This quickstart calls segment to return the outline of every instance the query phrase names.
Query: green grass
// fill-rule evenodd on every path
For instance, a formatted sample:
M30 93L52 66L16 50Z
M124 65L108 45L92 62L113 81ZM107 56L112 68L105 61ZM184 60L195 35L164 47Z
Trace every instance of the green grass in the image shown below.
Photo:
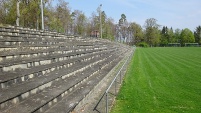
M112 109L111 113L179 113L183 112L190 113L201 113L201 48L195 48L137 48L131 62L125 77L123 84L117 97L116 103Z

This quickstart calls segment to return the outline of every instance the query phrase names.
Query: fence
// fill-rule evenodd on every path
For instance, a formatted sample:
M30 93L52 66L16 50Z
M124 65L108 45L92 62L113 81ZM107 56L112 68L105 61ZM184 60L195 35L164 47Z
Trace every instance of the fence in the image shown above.
M123 79L122 79L126 72L127 67L129 63L129 62L131 59L135 50L135 47L134 49L128 57L124 63L118 71L114 78L104 93L94 108L94 110L99 111L97 112L101 112L97 109L101 102L103 103L101 104L105 103L105 112L108 113L109 111L109 107L112 103L114 99L114 97L116 97L118 90L119 89ZM110 96L111 94L111 98Z

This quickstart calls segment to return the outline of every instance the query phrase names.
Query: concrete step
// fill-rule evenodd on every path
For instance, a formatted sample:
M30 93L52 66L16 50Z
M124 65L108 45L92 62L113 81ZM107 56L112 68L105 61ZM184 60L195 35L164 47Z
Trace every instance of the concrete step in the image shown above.
M27 79L31 79L38 76L39 75L49 73L53 71L58 70L63 67L63 68L68 67L74 65L74 62L81 61L83 61L89 58L94 58L98 56L104 57L109 53L113 54L114 50L109 50L111 51L104 51L97 53L87 55L74 58L68 59L64 61L52 63L50 64L44 65L33 67L29 69L20 70L19 72L5 72L0 74L0 78L1 88L6 88L14 84L20 83L27 80Z
M36 50L28 48L24 49L20 49L13 51L9 50L11 51L5 52L1 52L0 57L0 62L5 62L9 60L15 60L15 59L19 60L20 58L24 58L22 59L29 57L36 57L45 55L49 55L57 53L57 54L60 53L67 53L73 51L85 51L90 49L94 50L95 48L95 50L100 48L101 50L101 47L79 47L73 46L75 47L67 46L60 46L56 48L55 47L53 48L54 47L49 48L37 49ZM8 61L11 62L13 61Z
M35 89L41 89L38 87L45 88L43 87L48 86L51 81L56 80L61 77L65 78L66 77L63 75L69 76L67 75L75 71L76 72L80 72L76 70L83 70L80 68L83 68L87 66L87 64L89 64L88 66L92 65L95 62L97 62L97 58L84 62L78 62L80 63L76 65L68 68L68 70L64 69L59 70L48 74L43 76L38 77L33 79L28 82L26 82L20 85L15 85L17 86L13 87L0 91L3 92L0 97L0 103L6 105L4 104L16 102L16 100L19 100L19 97L23 96L23 94L27 94L27 90L29 95L29 92L31 95L34 91L35 93ZM99 59L98 62L103 61ZM11 101L6 103L5 103L6 101ZM105 60L107 58L106 56ZM15 96L17 95L18 97ZM103 57L102 59L104 59ZM63 73L64 72L66 73Z
M98 62L99 64L98 64L94 67L93 66L91 68L88 68L94 71L96 71L98 69L99 70L101 66L103 66L103 65L108 63L108 61L111 61L111 59L113 59L113 57L112 56L110 57L106 60L103 63L102 62ZM70 81L74 81L75 82L76 80L82 80L82 77L86 76L87 74L84 74L82 77L74 77L76 80L70 80ZM87 72L91 72L91 71L87 71ZM86 65L85 63L84 65ZM20 92L22 92L21 90ZM33 86L33 85L30 85ZM66 86L66 85L63 85ZM39 84L37 83L37 84ZM102 63L102 64L101 64ZM80 68L80 67L79 68ZM60 71L61 72L61 71ZM49 78L49 77L48 78ZM36 80L35 80L36 81ZM68 81L69 81L69 80ZM34 96L35 97L35 96ZM19 99L18 99L19 100Z
M45 111L45 110L46 109L40 109L39 112L42 113L42 112L49 113L67 113L73 111L73 110L79 102L81 102L90 92L109 72L118 62L121 58L116 58L118 59L113 59L113 61L107 65L97 73L92 76L78 88L68 95L67 95L59 102L55 105Z
M97 50L81 51L76 52L72 52L68 53L69 52L62 54L49 55L45 55L42 57L38 57L30 59L31 58L23 58L11 61L3 62L0 63L0 68L1 68L3 72L11 71L15 71L17 69L28 69L29 67L41 65L41 62L43 66L43 63L42 62L46 63L44 64L49 64L51 63L53 59L60 59L57 61L62 61L67 57L75 57L80 56L86 54L93 53L101 51L103 51L103 49L99 49Z

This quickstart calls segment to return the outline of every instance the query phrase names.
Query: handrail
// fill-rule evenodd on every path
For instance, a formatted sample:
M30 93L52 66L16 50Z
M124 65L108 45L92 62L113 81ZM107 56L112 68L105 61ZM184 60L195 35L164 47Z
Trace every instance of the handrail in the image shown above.
M134 49L130 55L126 60L122 66L119 70L118 72L112 81L109 86L101 97L97 104L96 105L93 110L97 110L96 109L100 102L103 98L106 94L106 113L108 113L108 93L110 89L114 83L114 82L117 83L115 82L118 76L120 75L120 83L121 81L121 72L126 64L132 56L135 50L135 47ZM115 93L116 91L116 83L115 85Z
M120 70L118 72L113 80L109 86L106 91L107 94L110 89L112 85L115 81L118 76L121 72L123 68L133 54L133 51L131 54L124 63Z

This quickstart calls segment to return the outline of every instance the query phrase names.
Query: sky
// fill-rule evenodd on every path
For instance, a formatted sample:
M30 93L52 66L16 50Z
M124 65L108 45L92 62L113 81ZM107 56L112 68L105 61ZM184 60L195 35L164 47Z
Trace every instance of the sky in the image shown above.
M102 3L102 11L105 11L107 17L110 17L114 19L116 24L121 17L121 14L125 14L128 21L129 22L135 22L139 24L143 27L146 19L152 18L156 19L158 24L163 26L167 26L168 28L172 27L174 30L178 28L181 29L188 28L193 31L194 31L197 26L201 25L201 0L64 0L69 3L69 7L71 8L71 11L77 10L81 10L87 17L91 17L92 12L96 12L96 10Z

